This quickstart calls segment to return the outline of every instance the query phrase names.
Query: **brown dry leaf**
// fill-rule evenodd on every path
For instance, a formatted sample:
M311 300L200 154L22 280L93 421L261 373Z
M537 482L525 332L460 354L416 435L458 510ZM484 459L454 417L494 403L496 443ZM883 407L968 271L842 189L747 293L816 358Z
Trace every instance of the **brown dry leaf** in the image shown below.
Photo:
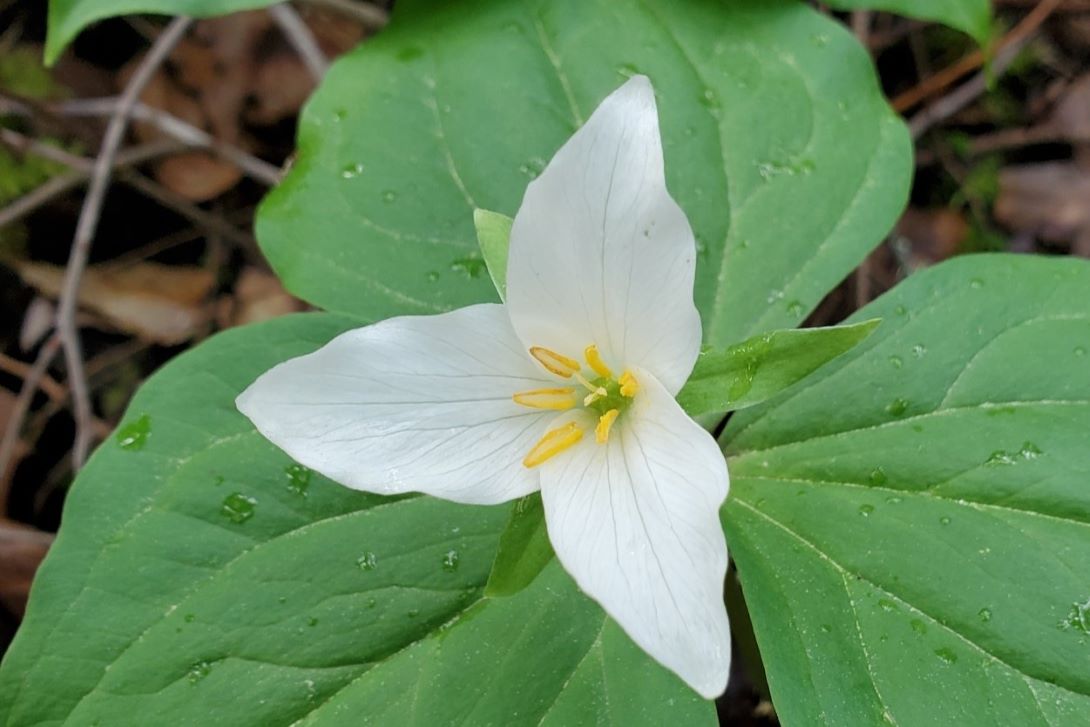
M226 328L264 320L304 310L306 305L287 293L280 282L275 276L253 267L247 267L241 274L235 286L232 296L223 296L220 300L217 313L217 320L221 328Z
M52 535L4 518L0 518L0 603L13 613L20 616L24 613L29 589L37 569L53 541Z
M208 317L205 303L215 283L214 273L202 268L187 266L169 266L148 262L123 266L100 265L88 268L85 272L79 294L79 305L94 312L119 329L155 343L173 345L186 341L197 333ZM58 297L65 270L60 267L36 262L20 262L13 265L25 282L46 296Z
M969 233L969 225L958 211L946 208L924 209L915 207L907 209L897 224L896 232L912 243L912 255L920 259L920 264L932 264L946 259L956 254Z
M214 199L234 187L243 178L239 168L230 163L201 152L189 152L164 159L155 168L155 178L167 188L194 202L204 202Z
M1048 128L1059 138L1074 142L1090 142L1090 74L1085 74L1071 84L1056 105L1047 123Z
M1048 241L1059 243L1069 243L1085 238L1090 230L1090 170L1070 162L1051 162L1038 164L1007 167L999 175L999 193L994 209L996 220L1016 232L1031 234Z
M296 56L288 53L278 53L263 61L258 67L252 90L252 104L246 111L246 121L261 125L270 125L298 114L299 110L315 87L315 81L310 72Z

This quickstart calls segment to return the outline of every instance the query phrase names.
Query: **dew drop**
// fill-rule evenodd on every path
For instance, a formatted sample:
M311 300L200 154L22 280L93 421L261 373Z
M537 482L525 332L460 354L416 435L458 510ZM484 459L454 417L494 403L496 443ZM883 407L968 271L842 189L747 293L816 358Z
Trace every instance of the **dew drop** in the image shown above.
M319 623L319 619L315 617L309 617L307 623L308 627L313 627L317 625Z
M900 357L895 355L891 355L888 359L889 363L895 368L900 369L903 365L903 361Z
M344 121L347 117L348 113L347 109L343 108L339 108L334 111L334 121L339 122Z
M891 416L900 417L905 413L909 404L904 398L897 398L886 406L886 410Z
M544 169L547 164L545 160L537 157L535 157L520 165L519 171L531 179L537 178Z
M437 282L440 278L440 273L436 271L429 271L426 275L427 281L432 283Z
M341 177L345 179L352 179L359 176L364 170L364 165L361 163L355 163L353 164L349 164L342 168L341 173Z
M367 609L372 609L376 607L378 602L376 598L372 597L367 600L366 605Z
M859 514L865 517L869 517L870 514L874 512L875 509L873 505L867 504L861 504L858 509Z
M442 567L444 571L453 572L457 570L459 565L460 555L457 550L449 550L444 556L442 560Z
M912 630L919 634L926 634L927 630L926 624L922 621L918 619L911 619L910 624Z
M993 467L1014 465L1017 461L1015 456L1003 450L995 450L985 461L983 465Z
M202 660L192 665L188 672L187 677L190 684L196 684L202 680L210 674L213 665L210 662Z
M419 609L410 609L407 614L408 618L416 618L419 614L420 613Z
M888 478L882 467L877 467L870 473L869 480L872 485L879 486L886 484L888 480Z
M801 301L793 300L787 306L787 310L790 315L796 317L802 316L804 312L804 307Z
M906 307L902 305L897 305L894 310L897 315L901 316L905 316L908 312Z
M958 659L957 655L951 648L944 647L934 651L935 655L939 657L940 660L949 665L952 665L956 663Z
M1074 629L1084 634L1090 634L1090 598L1084 602L1072 604L1068 615L1061 625L1065 629Z
M984 281L980 278L973 278L970 282L970 287L973 289L979 289L983 287Z
M896 603L890 599L884 598L878 599L878 604L884 611L889 612L894 612L896 609Z
M472 279L479 278L486 268L486 264L484 260L477 256L469 256L451 261L450 267L452 271L460 272Z
M121 448L130 451L139 451L144 447L150 434L151 422L149 415L141 414L138 418L119 428L116 434L116 440Z
M926 354L927 350L925 346L921 344L917 344L912 347L912 354L916 359L922 358Z
M226 517L232 522L236 524L241 524L252 518L255 512L255 508L257 504L257 500L241 493L236 492L227 496L223 501L221 508L221 514Z
M978 610L978 615L979 619L983 622L989 622L992 618L992 613L990 609L985 607Z
M699 99L700 104L709 109L714 110L720 108L720 103L716 93L711 89L709 88L704 90Z
M192 623L195 619L195 614L189 613L188 613L184 615L183 620L187 623Z
M360 569L366 571L370 571L375 569L377 565L377 557L375 553L369 551L361 555L357 560L357 564Z
M811 34L811 40L818 48L824 47L828 44L829 40L829 36L826 34Z
M629 78L640 73L640 72L636 65L629 63L624 63L617 66L617 70L624 78Z
M383 202L387 203L391 203L396 200L398 195L395 191L391 190L386 190L382 192L381 198Z
M1081 357L1086 355L1087 349L1081 346L1076 346L1073 351L1074 355Z
M820 626L820 630L824 633L831 633L832 629L828 624L821 624Z
M1039 457L1044 453L1036 445L1028 441L1023 444L1019 454L1024 460L1032 460Z
M309 487L311 475L311 471L307 468L301 465L293 464L286 466L284 470L288 480L287 486L290 491L298 495L305 496Z
M949 525L951 521L951 518L947 516L943 516L939 518L939 523L942 525Z

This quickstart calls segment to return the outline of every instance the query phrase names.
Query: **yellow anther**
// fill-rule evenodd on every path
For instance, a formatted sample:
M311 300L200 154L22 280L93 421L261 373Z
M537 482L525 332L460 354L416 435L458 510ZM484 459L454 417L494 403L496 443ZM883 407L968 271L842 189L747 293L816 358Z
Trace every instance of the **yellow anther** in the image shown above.
M639 385L637 380L629 371L625 371L619 380L620 388L620 393L624 396L630 398L635 396L639 389Z
M551 372L564 378L568 378L582 369L580 362L562 355L544 347L534 346L529 349L530 354L544 367Z
M574 445L583 437L583 431L576 422L569 422L568 424L549 431L545 434L524 458L523 463L525 467L530 468L537 466Z
M586 347L584 354L586 360L591 369L600 376L609 379L613 379L613 373L603 361L596 346L592 344Z
M515 403L525 406L538 409L565 410L574 407L578 401L573 387L561 387L559 388L545 388L515 393L512 397Z
M601 445L607 442L610 430L620 413L618 409L611 409L601 416L595 430L596 441Z

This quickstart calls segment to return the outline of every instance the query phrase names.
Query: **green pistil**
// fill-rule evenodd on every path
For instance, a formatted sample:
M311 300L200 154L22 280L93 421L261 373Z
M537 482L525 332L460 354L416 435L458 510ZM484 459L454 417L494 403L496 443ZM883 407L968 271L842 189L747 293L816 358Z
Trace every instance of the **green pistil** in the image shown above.
M587 407L597 412L601 416L613 409L617 409L622 414L632 402L631 398L623 396L620 392L620 385L618 381L604 377L600 377L590 382L596 387L600 387L606 390L606 395L591 402Z

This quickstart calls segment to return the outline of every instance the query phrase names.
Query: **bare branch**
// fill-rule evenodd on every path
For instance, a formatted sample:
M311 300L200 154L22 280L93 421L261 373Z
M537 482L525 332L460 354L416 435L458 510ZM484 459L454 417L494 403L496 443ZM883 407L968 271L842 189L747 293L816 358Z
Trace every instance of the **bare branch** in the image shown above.
M390 21L387 11L368 2L359 2L355 0L307 0L312 4L329 8L357 20L366 27L375 30L383 28Z
M173 20L157 40L128 83L109 122L92 174L89 189L81 210L58 305L57 333L61 340L68 372L69 386L73 396L76 433L73 455L73 468L79 470L85 461L92 439L93 414L84 368L82 349L75 318L79 288L112 174L116 156L131 119L131 113L139 98L157 70L184 35L192 21L184 16Z
M284 3L269 7L268 12L277 24L285 37L301 58L316 81L320 81L328 70L329 62L309 28L290 4Z

